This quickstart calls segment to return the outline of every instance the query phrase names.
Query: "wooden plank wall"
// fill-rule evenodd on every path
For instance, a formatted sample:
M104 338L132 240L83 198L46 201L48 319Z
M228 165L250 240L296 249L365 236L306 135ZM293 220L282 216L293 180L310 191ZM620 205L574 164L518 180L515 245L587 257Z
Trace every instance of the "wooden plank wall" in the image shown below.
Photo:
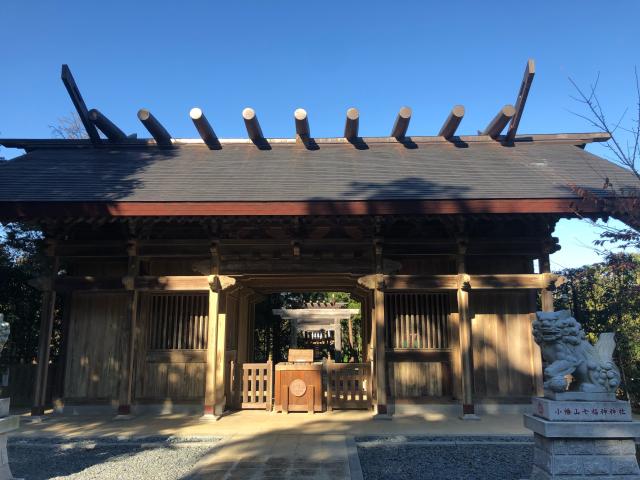
M449 363L439 362L401 361L388 361L388 383L391 396L397 401L401 401L406 400L415 401L446 397L451 397L450 386L450 375Z
M534 394L533 357L533 341L531 333L531 324L535 309L535 298L530 291L513 290L500 292L494 291L473 291L470 297L471 309L474 314L472 321L474 378L475 396L480 399L504 399L514 401L528 398Z
M448 293L416 293L412 292L406 293L391 292L385 294L386 331L388 348L401 349L447 349L449 345L448 336L448 318L450 311Z
M75 340L69 342L66 362L64 395L66 400L71 401L85 402L117 400L120 377L120 368L126 356L126 342L123 336L127 329L127 304L130 297L128 293L74 293L72 297L72 306L69 329L69 337Z
M185 293L180 294L154 293L141 295L138 328L136 336L135 384L134 395L135 400L144 403L171 402L189 402L202 401L204 397L208 315L208 302L206 293ZM169 324L190 334L188 338L177 334L176 328L167 328ZM167 336L164 340L158 336L162 331L176 334ZM172 347L195 347L193 348L170 348ZM178 320L167 323L174 317Z

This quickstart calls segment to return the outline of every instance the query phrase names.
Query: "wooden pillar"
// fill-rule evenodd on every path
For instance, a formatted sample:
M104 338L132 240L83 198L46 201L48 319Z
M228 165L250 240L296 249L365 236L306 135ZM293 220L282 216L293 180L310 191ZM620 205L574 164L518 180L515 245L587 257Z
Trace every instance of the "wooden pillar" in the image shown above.
M342 356L341 354L342 350L342 339L341 322L338 318L334 320L334 346L336 361L341 360Z
M379 275L380 279L377 283L374 293L375 343L376 382L377 399L376 406L376 413L379 415L388 415L387 394L387 376L386 353L385 330L385 318L384 297L382 275Z
M58 363L55 372L54 386L52 394L53 406L54 410L61 411L64 407L64 399L65 377L69 346L69 337L71 314L71 307L73 299L72 293L67 293L63 296L62 303L61 336L60 351L58 358Z
M205 379L205 390L204 415L214 415L216 402L216 377L215 373L217 353L217 339L219 300L220 294L215 290L212 287L209 292L208 315L207 345Z
M461 375L462 411L462 419L477 419L473 397L474 391L473 343L472 342L472 325L471 321L472 317L469 304L469 277L466 271L466 241L460 240L458 244L457 266L458 276L458 286L457 293L460 350L460 362L462 369Z
M224 411L226 404L225 386L226 374L226 324L227 320L225 295L223 291L235 284L235 278L219 275L219 258L217 244L213 243L211 249L211 275L207 278L210 286L209 297L207 351L206 359L204 415L220 416Z
M542 290L541 295L542 311L547 311L549 312L554 311L554 302L553 293L550 289L546 288ZM540 257L539 262L539 268L541 274L547 274L551 273L549 253L544 250Z
M50 279L44 287L42 295L37 369L34 390L34 399L31 411L31 416L39 416L44 414L46 403L50 353L53 325L55 315L56 293L53 289L53 284L59 268L59 260L55 253L55 241L49 241L45 253L49 257L51 266Z
M223 414L226 404L226 356L226 345L227 323L229 316L227 310L230 302L227 293L221 293L218 300L218 316L216 359L215 370L215 394L214 415L219 416Z
M247 345L248 353L248 358L250 362L253 362L255 358L255 311L257 300L253 297L250 304L249 317L249 326L248 347Z
M250 311L249 296L251 295L251 291L244 291L240 294L239 301L239 313L237 335L238 335L237 342L237 361L239 365L248 361L248 351L249 319Z
M134 388L133 384L134 380L135 340L137 327L138 303L139 294L135 287L134 279L139 275L139 260L137 254L137 243L134 239L128 242L128 270L127 275L123 280L124 285L126 290L130 292L129 302L127 307L128 323L127 340L126 357L122 359L121 377L120 381L119 394L118 415L130 415Z
M531 340L533 359L532 366L533 370L534 394L537 396L544 396L544 391L543 366L542 359L542 354L539 346L536 342ZM549 288L545 288L541 290L541 305L542 311L554 311L554 304L553 291ZM551 272L549 253L549 249L545 245L539 259L539 268L540 274L550 274Z

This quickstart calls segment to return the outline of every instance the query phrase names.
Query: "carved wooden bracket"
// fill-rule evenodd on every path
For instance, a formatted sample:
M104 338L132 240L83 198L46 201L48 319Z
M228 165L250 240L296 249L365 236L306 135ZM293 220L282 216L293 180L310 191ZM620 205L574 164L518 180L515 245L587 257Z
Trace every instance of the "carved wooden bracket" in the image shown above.
M131 291L135 289L135 277L133 276L126 276L122 277L122 283L125 289Z
M373 290L377 289L382 291L385 287L384 276L383 274L372 274L357 278L357 283L362 286L368 289Z
M212 291L219 293L224 290L236 284L236 279L232 277L221 275L208 275L208 282Z
M567 281L566 277L559 275L551 273L543 273L542 276L543 288L548 291L554 291L563 284Z
M471 279L470 275L466 274L458 274L458 288L464 291L469 292L472 288L471 283Z

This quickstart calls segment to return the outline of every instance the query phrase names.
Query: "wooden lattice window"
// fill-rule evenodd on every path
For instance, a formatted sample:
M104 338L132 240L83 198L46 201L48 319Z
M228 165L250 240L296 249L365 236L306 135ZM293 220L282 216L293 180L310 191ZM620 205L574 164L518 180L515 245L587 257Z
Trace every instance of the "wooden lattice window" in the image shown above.
M440 350L449 348L448 328L449 308L449 297L447 293L385 293L385 306L387 342L391 349L435 349Z
M207 345L208 313L208 293L190 293L164 293L152 294L148 295L149 329L149 349L154 350L183 349L205 349Z

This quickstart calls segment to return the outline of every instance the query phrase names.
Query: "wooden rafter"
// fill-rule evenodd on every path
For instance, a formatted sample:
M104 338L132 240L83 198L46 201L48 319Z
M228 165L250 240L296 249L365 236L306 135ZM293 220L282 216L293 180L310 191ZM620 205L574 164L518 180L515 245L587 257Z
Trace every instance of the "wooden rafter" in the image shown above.
M520 88L515 106L515 113L511 120L506 137L507 141L513 141L516 135L519 124L529 92L535 73L535 63L533 59L529 59L525 68L524 76Z
M90 119L86 105L68 65L64 64L63 63L61 71L61 78L69 94L80 119L87 133L92 144L96 145L102 143L96 127Z

